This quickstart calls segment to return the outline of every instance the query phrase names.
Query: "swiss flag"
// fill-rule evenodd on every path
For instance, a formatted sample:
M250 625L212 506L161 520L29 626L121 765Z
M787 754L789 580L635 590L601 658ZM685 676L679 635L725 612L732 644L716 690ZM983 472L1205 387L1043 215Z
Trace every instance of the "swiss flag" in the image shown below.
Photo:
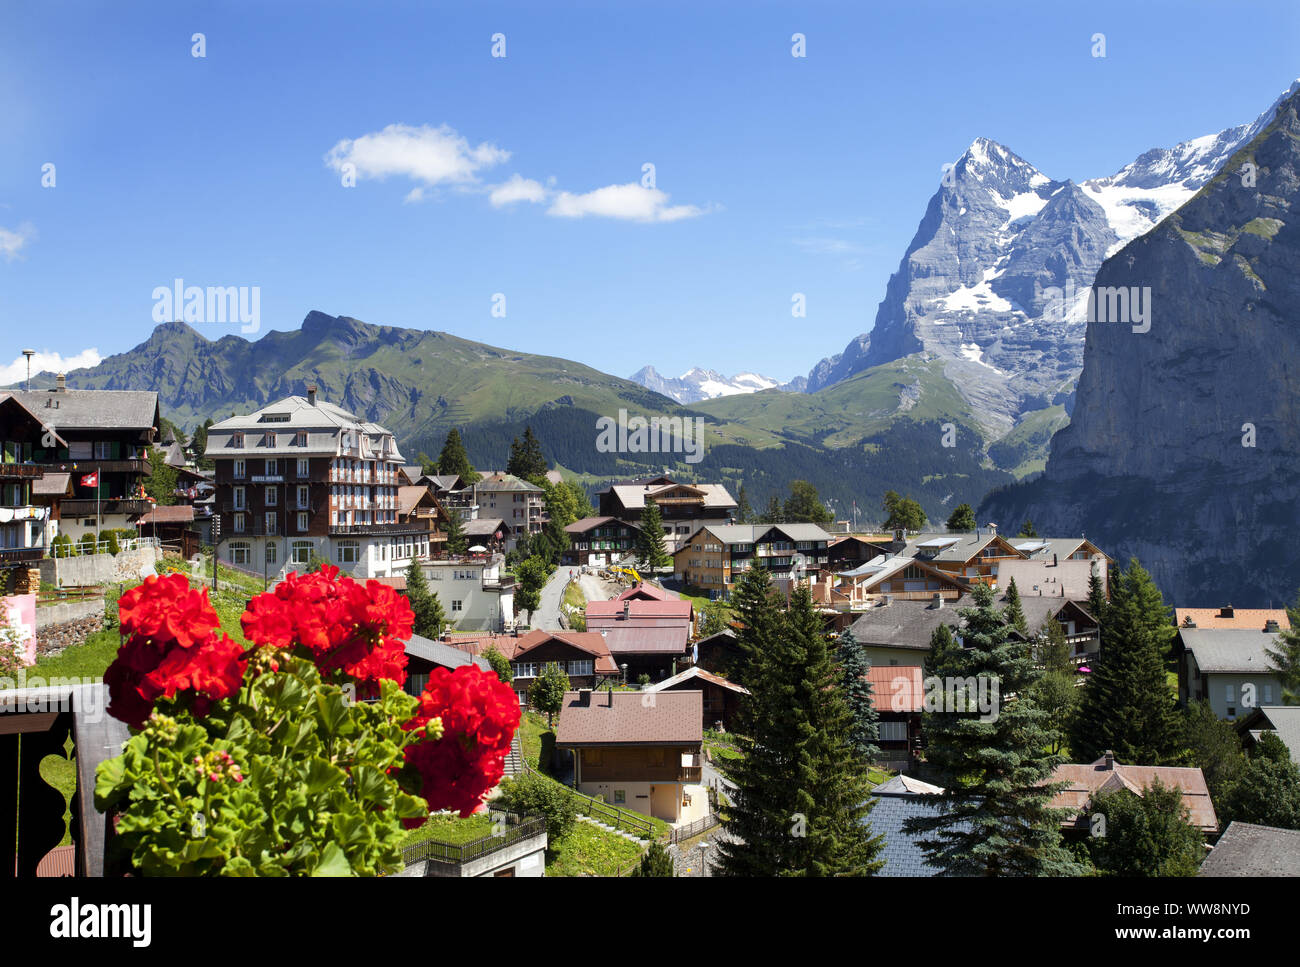
M98 487L99 483L99 473L97 470L96 472L82 477L80 482L82 486L94 488Z

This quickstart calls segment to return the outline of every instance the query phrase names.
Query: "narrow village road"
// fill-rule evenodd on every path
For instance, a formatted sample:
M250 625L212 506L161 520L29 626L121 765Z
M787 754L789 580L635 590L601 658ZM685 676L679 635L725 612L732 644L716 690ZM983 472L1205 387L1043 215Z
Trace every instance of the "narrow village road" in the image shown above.
M536 612L529 616L531 627L549 630L558 630L562 628L560 618L562 597L571 569L560 566L540 592L540 605Z

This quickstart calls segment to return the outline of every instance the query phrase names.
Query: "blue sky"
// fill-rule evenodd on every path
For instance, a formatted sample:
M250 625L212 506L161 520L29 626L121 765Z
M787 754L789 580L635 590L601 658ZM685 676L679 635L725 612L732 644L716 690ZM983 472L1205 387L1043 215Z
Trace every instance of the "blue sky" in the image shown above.
M261 329L294 329L312 308L380 324L437 329L517 350L565 356L624 377L647 363L672 376L693 365L793 378L871 326L880 299L948 163L979 135L1000 141L1055 179L1109 175L1142 152L1253 119L1299 74L1300 4L1278 3L663 3L59 3L9 3L0 8L0 367L28 347L68 357L126 351L150 335L156 286L260 286ZM237 324L196 324L211 339L239 331ZM807 296L807 318L791 318L792 293ZM791 57L793 33L806 35L806 58ZM1095 32L1106 34L1106 57L1090 56ZM655 165L655 191L642 187L643 164ZM206 57L192 57L193 33L205 34ZM492 34L505 34L505 58L492 57ZM55 164L55 187L40 185L45 163ZM357 166L356 187L342 185L346 162ZM505 318L492 317L494 294L505 294Z

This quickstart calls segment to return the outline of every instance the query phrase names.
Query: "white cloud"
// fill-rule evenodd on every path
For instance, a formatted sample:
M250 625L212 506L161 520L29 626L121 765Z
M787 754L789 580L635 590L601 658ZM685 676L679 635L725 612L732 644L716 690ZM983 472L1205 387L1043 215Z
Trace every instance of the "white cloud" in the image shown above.
M0 227L0 254L7 260L12 260L17 257L20 251L36 234L34 227L26 223L13 230Z
M492 188L489 197L491 204L495 207L502 207L509 204L521 201L536 203L546 201L547 191L539 182L521 177L519 174L514 174L509 180Z
M706 210L694 205L668 205L668 194L656 188L647 188L635 183L602 187L583 194L559 192L547 213L554 216L580 218L588 215L646 222L669 222L701 215Z
M810 254L846 256L852 256L866 254L867 249L860 244L841 239L826 237L794 238L794 244Z
M407 196L406 201L417 201L426 196L426 189L445 184L464 185L476 182L479 171L507 161L511 153L488 142L472 147L467 139L445 124L438 127L391 124L381 130L353 139L340 140L325 156L326 165L341 174L349 163L353 166L358 181L365 179L384 179L390 176L407 177L421 184Z
M72 370L93 367L100 363L102 358L96 348L88 348L70 357L63 357L59 353L42 351L33 354L30 371L34 375L43 371L65 373ZM27 362L25 357L21 355L9 365L0 365L0 385L11 385L19 383L27 378Z

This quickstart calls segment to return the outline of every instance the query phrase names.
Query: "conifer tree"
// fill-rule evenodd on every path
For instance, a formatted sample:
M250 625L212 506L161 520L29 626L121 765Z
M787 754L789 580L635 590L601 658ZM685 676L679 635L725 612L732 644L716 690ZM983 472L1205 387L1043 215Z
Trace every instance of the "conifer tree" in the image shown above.
M972 590L973 607L959 610L963 623L960 648L944 626L936 631L926 666L929 677L926 698L927 760L943 775L944 794L935 797L940 813L906 820L905 830L920 836L927 863L953 875L1024 876L1077 874L1079 868L1061 842L1059 824L1063 813L1048 806L1059 787L1046 782L1063 757L1044 752L1054 738L1046 713L1028 696L1039 674L1027 649L1012 637L1012 628L987 585L977 583Z
M783 509L780 500L774 494L769 500L766 509L759 519L758 523L769 524L783 523L784 519Z
M637 559L644 563L651 571L669 564L671 560L665 550L663 523L661 514L655 501L647 499L642 510L636 542Z
M1133 764L1156 765L1173 764L1181 754L1180 727L1172 691L1166 679L1166 660L1175 631L1160 592L1135 558L1115 582L1106 612L1105 644L1086 681L1071 732L1071 747L1077 761L1088 762L1111 750L1119 762Z
M453 509L450 513L446 531L447 540L446 545L448 553L458 556L466 554L468 547L468 539L466 535L458 512Z
M1029 629L1014 576L1010 581L1005 594L1005 611L1008 622L1025 638L1029 638Z
M406 570L406 587L405 594L414 615L414 633L426 638L438 639L447 621L436 594L429 590L423 571L418 562L413 560Z
M867 875L879 869L880 837L872 837L867 819L872 806L865 762L854 751L851 743L852 715L837 682L838 673L821 620L805 587L794 591L789 611L782 613L765 570L754 568L745 573L732 596L743 626L737 638L746 660L742 676L750 693L741 703L736 734L742 756L732 772L736 785L724 825L737 840L719 844L719 874L734 876L810 875Z
M840 634L836 656L840 669L840 680L853 720L850 738L855 751L867 762L873 761L880 756L878 714L872 683L866 679L872 665L865 649L850 629Z
M524 480L536 481L545 478L548 466L540 444L529 425L521 442L517 437L512 443L509 459L506 472Z
M1273 666L1279 670L1283 704L1289 705L1300 704L1300 595L1298 595L1296 604L1286 609L1288 617L1289 627L1280 631L1272 647L1265 650Z
M437 470L440 475L459 475L465 483L473 482L470 478L476 476L457 428L452 428L448 433L437 463Z
M1090 574L1088 588L1088 611L1097 622L1101 623L1104 619L1104 614L1107 604L1106 590L1098 568L1093 568Z
M648 850L642 857L639 865L630 875L634 877L672 877L676 876L675 867L672 858L664 847L657 842L652 842Z
M741 524L750 523L754 515L744 484L741 482L737 496L737 501L736 522Z

